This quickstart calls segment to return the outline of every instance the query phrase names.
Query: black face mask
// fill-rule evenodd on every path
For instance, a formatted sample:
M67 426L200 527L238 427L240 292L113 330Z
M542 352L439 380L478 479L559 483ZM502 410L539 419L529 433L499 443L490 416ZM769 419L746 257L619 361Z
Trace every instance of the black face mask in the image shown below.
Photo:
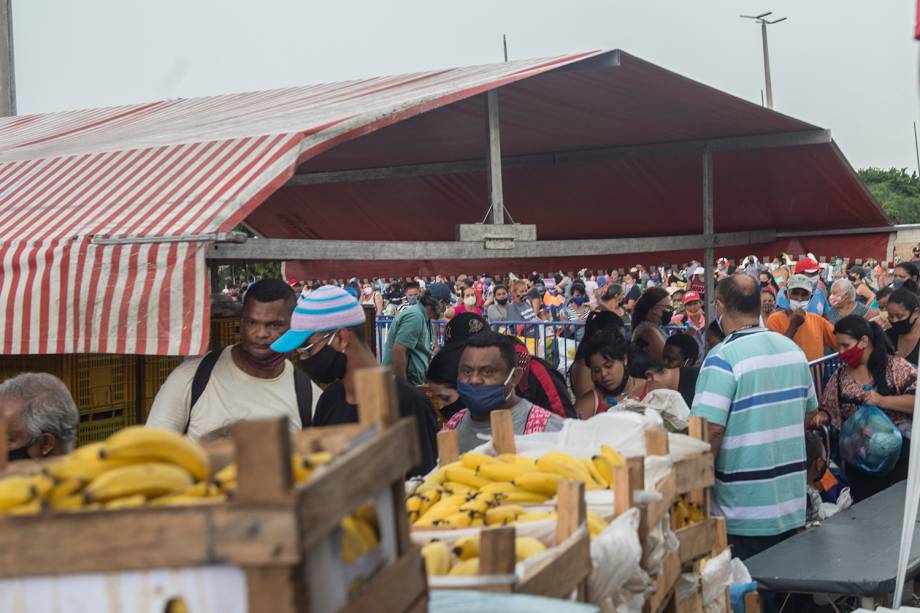
M299 364L302 369L313 381L323 384L328 384L343 379L346 372L347 359L345 354L337 351L328 345L324 345L315 355L299 361Z
M669 325L674 315L674 309L668 309L663 311L661 317L661 325Z
M451 403L441 407L441 413L445 419L449 419L453 415L464 408L465 408L463 401L458 397L458 399Z
M496 298L496 301L498 304L503 306L507 304L508 300L509 299L505 298L500 299Z
M910 332L915 321L911 321L909 318L891 324L891 329L894 334L898 336L906 335Z
M9 462L22 460L31 459L28 453L28 449L33 445L35 441L32 441L19 448L12 450L8 450L8 460Z

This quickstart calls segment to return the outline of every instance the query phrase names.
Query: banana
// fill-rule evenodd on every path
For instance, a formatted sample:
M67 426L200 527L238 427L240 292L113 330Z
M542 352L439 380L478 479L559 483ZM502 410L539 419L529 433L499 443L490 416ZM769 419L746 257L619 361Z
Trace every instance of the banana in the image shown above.
M587 483L593 482L584 464L571 456L560 452L547 452L537 460L536 466L540 471L558 474L564 478Z
M448 481L464 484L472 488L478 489L492 481L479 476L471 469L463 466L446 469L446 477Z
M136 462L161 462L175 465L183 468L197 480L204 480L208 478L209 472L208 458L203 449L186 437L176 432L164 429L141 426L131 426L115 433L106 440L98 453L101 459L128 460Z
M599 515L593 512L587 511L587 524L591 537L597 536L601 532L608 526L608 522Z
M614 466L610 459L602 455L594 455L591 460L595 470L607 487L612 487L614 480Z
M686 501L683 496L680 496L672 507L672 527L675 529L680 529L685 527L689 524L690 509Z
M422 506L423 501L418 495L414 495L407 498L406 503L406 510L410 513L415 512L419 512Z
M469 512L480 515L485 513L490 508L490 504L485 500L477 497L462 504L459 508L460 511Z
M536 466L525 466L517 464L510 464L502 462L494 462L496 463L481 465L477 471L478 475L494 482L511 482L516 477L531 472L536 472Z
M224 494L209 496L190 496L179 493L157 497L150 501L150 506L191 506L208 505L221 503L227 501L227 496Z
M47 498L51 501L53 507L54 507L54 502L70 496L82 489L86 482L79 479L66 479L56 483Z
M441 486L444 491L450 494L466 494L475 493L476 489L468 485L449 481L445 481Z
M481 527L485 526L484 518L480 515L473 518L470 524L470 527Z
M304 458L308 466L314 468L320 465L329 463L333 458L333 454L329 450L307 454Z
M104 443L100 442L81 447L57 461L47 466L46 473L59 481L75 479L87 482L93 479L109 469L131 463L126 460L102 459L99 454Z
M37 497L25 503L13 507L4 511L9 515L34 515L40 513L45 507L46 502L42 499Z
M614 467L625 466L626 462L623 456L608 446L606 445L602 445L600 450L602 456L606 457L611 463Z
M586 458L582 460L582 462L586 468L592 480L599 488L606 489L610 488L611 482L606 480L605 480L594 464L592 459Z
M434 540L422 547L421 551L424 561L427 576L439 576L446 575L450 569L450 553L444 541Z
M415 490L415 494L419 494L428 492L433 491L439 491L442 489L440 484L435 483L426 481L419 485Z
M503 505L486 511L485 516L485 522L487 526L498 525L504 525L509 523L513 523L516 517L524 513L526 509L517 505Z
M232 463L225 466L221 469L213 476L212 481L216 483L219 487L224 488L227 483L232 482L236 482L237 478L237 468L235 463Z
M117 509L132 508L143 507L146 503L146 497L141 494L139 494L128 496L114 499L104 504L104 508L108 510Z
M517 487L526 491L552 497L557 493L558 483L562 480L562 476L553 472L529 472L514 479L513 484Z
M173 464L158 462L148 462L119 467L105 472L87 485L84 491L89 502L102 502L135 494L143 494L147 496L157 496L176 492L192 484L192 477L185 469Z
M533 556L546 551L546 546L539 540L534 537L519 537L515 539L515 552L517 561L523 561Z
M472 524L473 514L469 512L458 511L441 519L435 520L433 525L454 528L459 528L468 527Z
M466 467L475 470L485 464L498 462L497 458L485 454L469 452L464 454L460 458L460 462Z
M489 492L485 493L481 492L472 499L484 502L488 507L496 506L504 500L505 494L501 492Z
M52 498L50 501L51 508L56 511L68 511L83 510L85 499L82 494L77 493L67 496L63 496L56 499Z
M415 525L422 526L429 526L434 525L434 521L442 519L458 511L460 505L466 501L465 496L459 495L453 495L441 499L430 508L423 514L419 518Z
M418 512L408 512L408 523L411 525L415 525L419 518L419 516Z
M377 533L371 525L362 519L352 515L351 518L358 533L361 537L365 548L365 552L369 551L377 547L379 540Z
M487 494L495 493L516 492L524 491L517 487L511 482L500 482L496 482L487 484L478 490L482 493Z
M30 502L37 493L37 488L33 477L27 476L13 475L0 480L0 512L6 512L15 507Z
M497 456L499 460L506 463L519 465L527 467L535 467L536 463L535 459L515 454L501 454Z
M480 536L477 535L473 536L468 536L460 538L454 543L453 552L456 557L460 560L466 560L479 555Z
M292 476L295 484L301 484L310 478L313 470L307 459L299 453L292 453Z
M344 516L340 523L341 533L341 550L342 558L347 564L351 564L365 553L364 542L353 521L350 516Z
M555 518L557 514L548 512L539 512L534 511L530 512L526 512L519 515L515 518L515 523L522 523L538 521L542 521Z
M479 557L474 557L462 561L457 564L449 571L448 576L476 576L479 572Z
M523 492L513 492L502 494L502 503L542 503L548 500L551 496L533 492L521 491Z

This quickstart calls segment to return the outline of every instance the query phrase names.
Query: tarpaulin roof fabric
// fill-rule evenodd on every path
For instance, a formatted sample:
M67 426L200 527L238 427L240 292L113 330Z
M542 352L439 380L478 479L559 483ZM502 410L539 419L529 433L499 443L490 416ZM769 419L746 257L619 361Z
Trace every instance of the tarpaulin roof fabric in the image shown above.
M484 171L282 187L295 174L483 159L486 147L484 92L499 89L502 155L551 154L537 164L508 164L504 172L505 204L516 222L537 224L539 239L678 235L702 232L701 156L642 152L610 159L557 160L557 154L603 148L815 131L816 127L695 82L619 51L597 52L243 94L0 119L0 353L105 352L151 354L198 354L208 345L209 287L204 242L163 243L161 239L230 230L243 219L265 237L401 240L453 240L456 224L480 221L487 206ZM796 230L888 226L887 221L832 142L804 146L714 153L715 231L757 229ZM98 244L93 237L145 237L155 244ZM419 272L422 262L398 262L389 274ZM355 261L356 275L369 265ZM439 262L448 269L459 262Z
M209 289L204 243L96 245L92 237L173 237L230 230L289 178L298 164L341 143L418 114L600 54L590 53L242 94L0 119L0 354L87 352L155 354L202 354L208 345Z

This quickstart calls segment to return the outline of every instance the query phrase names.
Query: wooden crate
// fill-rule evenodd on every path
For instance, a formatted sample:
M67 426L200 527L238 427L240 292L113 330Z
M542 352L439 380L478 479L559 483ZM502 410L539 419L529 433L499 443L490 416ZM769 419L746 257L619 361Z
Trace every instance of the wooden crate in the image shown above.
M403 501L404 474L420 461L415 422L409 418L397 420L395 384L390 369L376 368L358 372L360 424L313 429L290 435L284 418L237 423L232 429L233 441L218 441L208 446L214 471L234 460L238 467L238 489L232 503L174 508L162 507L0 517L0 584L11 578L160 569L193 570L202 566L221 565L244 569L248 607L249 613L286 613L327 610L312 605L316 596L331 589L306 570L320 550L338 539L341 518L373 499L380 524L380 551L389 553L382 566L338 611L419 611L427 607L427 584L420 553L411 545ZM330 450L338 455L299 488L292 485L290 458L292 449L301 451ZM7 472L41 468L41 462L16 463ZM0 469L6 462L5 433L0 432Z

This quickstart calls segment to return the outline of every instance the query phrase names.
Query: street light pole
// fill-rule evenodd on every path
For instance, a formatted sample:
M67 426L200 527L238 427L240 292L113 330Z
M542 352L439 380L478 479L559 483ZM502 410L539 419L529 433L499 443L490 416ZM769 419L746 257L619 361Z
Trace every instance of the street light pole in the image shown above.
M765 19L767 16L772 15L772 11L755 16L747 15L742 15L739 17L752 19L761 24L762 28L762 43L765 81L766 101L767 108L773 109L773 103L772 84L770 67L769 54L767 31L767 25L771 25L788 19L785 17L774 20L769 20Z

